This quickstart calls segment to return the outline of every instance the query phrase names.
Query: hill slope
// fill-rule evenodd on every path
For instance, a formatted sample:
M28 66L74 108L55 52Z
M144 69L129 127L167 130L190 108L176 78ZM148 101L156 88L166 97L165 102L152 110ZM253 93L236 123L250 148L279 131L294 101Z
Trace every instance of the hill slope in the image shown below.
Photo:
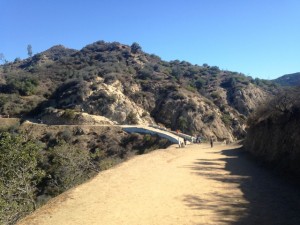
M283 86L300 86L300 72L296 73L284 75L272 81L274 81L274 82L279 84Z
M300 102L299 98L300 92L297 87L293 89L290 89L274 98L270 102L259 109L249 120L249 127L246 138L244 142L244 148L258 158L273 166L282 172L292 173L300 178L300 168L299 164L300 160L300 129L299 125L300 121Z
M169 62L161 60L158 56L144 53L136 42L131 46L124 45L116 42L110 43L100 41L89 45L78 51L59 46L55 46L28 59L13 62L0 67L0 113L16 116L29 116L42 119L46 123L54 123L63 120L64 124L76 124L82 112L106 117L111 120L121 124L140 124L159 123L174 130L178 129L191 134L200 134L205 137L214 136L219 139L225 139L232 140L236 137L242 137L245 133L244 129L246 117L262 102L279 90L274 83L249 77L239 73L221 70L215 66L204 65L200 66L177 60Z

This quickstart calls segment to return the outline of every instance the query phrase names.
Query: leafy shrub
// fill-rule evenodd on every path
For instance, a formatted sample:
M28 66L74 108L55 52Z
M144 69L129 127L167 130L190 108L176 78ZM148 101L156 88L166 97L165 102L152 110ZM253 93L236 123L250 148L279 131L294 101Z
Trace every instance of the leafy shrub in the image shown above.
M230 115L228 114L223 114L221 118L224 124L228 127L232 125L232 119Z
M149 114L145 111L144 111L141 116L144 117L145 117Z
M99 164L99 168L102 172L102 170L106 170L114 166L120 162L120 159L114 158L105 158L101 160L100 160Z
M46 173L38 167L39 153L40 147L32 141L25 142L25 137L19 135L7 133L1 133L0 140L0 194L0 224L14 224L19 218L32 211L36 208L36 193L37 189L36 186Z
M47 171L48 177L51 177L47 182L47 187L46 193L52 196L59 194L75 185L79 184L86 180L89 176L89 172L93 171L94 167L91 163L89 152L84 150L79 149L71 145L63 142L49 150L49 157L51 166Z
M220 96L218 92L212 92L211 95L212 98L215 99L220 98Z
M58 133L58 136L60 140L63 140L68 143L69 142L72 140L73 135L71 131L67 129L63 131Z
M153 77L153 73L154 71L152 67L148 66L146 67L145 67L141 70L140 71L138 77L139 78L144 80L149 79L151 79Z
M179 129L183 131L184 133L186 131L188 127L188 123L187 119L183 116L180 116L178 119L178 121Z
M181 100L185 99L185 97L182 93L178 92L173 92L168 96L174 100Z
M138 121L136 113L135 113L132 111L130 111L127 115L126 120L127 120L129 124L137 124Z
M38 80L32 77L27 76L23 76L19 77L11 76L13 77L9 77L7 81L7 90L10 92L20 93L22 95L30 95L35 94L37 86L38 86Z
M141 47L138 43L134 42L131 46L131 52L133 53L137 53L137 52L141 51Z
M195 86L198 90L203 88L206 82L203 78L198 78L195 82Z
M76 116L76 114L74 110L70 109L66 109L64 112L63 117L69 120L74 120Z
M196 91L197 90L193 87L189 85L187 86L186 87L187 90L192 92L195 93Z

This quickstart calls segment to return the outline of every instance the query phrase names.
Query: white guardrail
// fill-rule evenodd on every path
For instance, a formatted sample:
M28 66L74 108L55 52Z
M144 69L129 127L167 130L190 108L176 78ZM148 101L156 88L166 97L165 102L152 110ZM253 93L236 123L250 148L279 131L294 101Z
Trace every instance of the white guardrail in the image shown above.
M195 137L182 133L168 130L166 128L155 125L149 125L148 127L135 125L137 126L132 125L128 126L124 125L122 125L123 130L129 133L137 133L156 134L161 137L167 139L173 143L177 143L180 141L182 144L185 138L188 142L194 143L195 141Z
M165 131L166 131L182 138L184 138L188 141L192 143L196 142L195 137L179 132L169 130L163 127L162 127L155 125L149 125L149 127L151 127Z
M140 133L153 134L151 135L156 134L161 137L167 139L173 143L174 143L178 144L179 140L182 144L184 138L188 141L190 141L190 136L183 134L177 134L176 132L172 132L164 128L158 126L152 125L147 126L149 127L141 126L131 126L121 125L122 129L127 132L130 133Z

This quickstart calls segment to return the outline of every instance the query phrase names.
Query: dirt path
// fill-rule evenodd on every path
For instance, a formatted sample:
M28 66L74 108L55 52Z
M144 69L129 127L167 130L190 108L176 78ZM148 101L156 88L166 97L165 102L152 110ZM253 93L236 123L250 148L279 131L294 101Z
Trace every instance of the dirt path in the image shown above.
M118 225L155 225L210 224L219 225L228 224L232 225L243 224L251 225L256 224L276 224L293 225L300 224L300 192L283 181L248 160L246 154L237 149L238 146L219 146L212 148L204 144L199 145L191 145L182 150L173 146L166 150L160 150L144 155L138 156L112 169L102 172L92 180L71 190L63 195L59 196L27 218L18 224L24 224L53 225L58 224L71 225L83 224Z

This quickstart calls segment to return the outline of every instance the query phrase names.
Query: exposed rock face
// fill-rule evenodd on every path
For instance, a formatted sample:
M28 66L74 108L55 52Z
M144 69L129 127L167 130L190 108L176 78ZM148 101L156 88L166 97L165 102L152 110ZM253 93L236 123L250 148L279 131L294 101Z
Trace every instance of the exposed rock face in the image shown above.
M85 105L86 111L87 111L93 114L100 114L108 118L121 124L149 124L154 123L153 119L149 115L149 114L146 110L139 106L125 95L123 86L120 81L117 80L110 84L103 83L103 79L98 78L95 82L90 82L94 90L89 93L89 96L86 96L86 100L90 103ZM131 87L131 91L134 93L140 90L140 87L136 84Z
M249 85L245 87L242 89L232 89L228 96L231 101L232 102L228 102L233 105L236 110L240 113L244 115L249 115L254 109L265 101L270 95L265 91L252 84L249 84Z
M117 124L117 122L109 120L107 117L92 115L85 113L79 112L75 112L71 110L63 110L51 109L47 109L46 112L41 115L39 120L37 122L43 123L51 125L113 125Z
M231 128L225 126L221 118L222 114L218 108L213 103L206 99L197 95L182 95L181 98L183 99L172 99L172 92L169 97L163 98L161 103L157 105L157 108L152 112L157 121L163 124L172 129L178 129L178 128L184 132L194 131L194 136L199 134L207 138L213 136L219 139L226 139L233 142L234 137L233 137Z

